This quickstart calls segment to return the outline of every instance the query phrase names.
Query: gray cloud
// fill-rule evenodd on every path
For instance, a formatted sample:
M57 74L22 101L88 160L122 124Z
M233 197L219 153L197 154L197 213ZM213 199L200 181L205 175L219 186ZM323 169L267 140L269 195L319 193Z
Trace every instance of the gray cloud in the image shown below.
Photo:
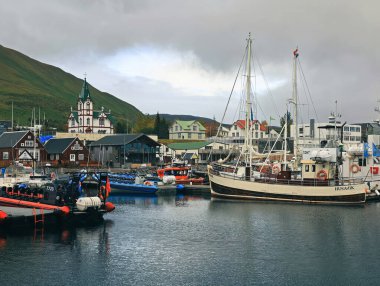
M339 110L347 121L372 121L376 116L373 108L379 95L380 39L378 35L380 23L377 16L380 6L379 1L306 1L282 0L252 1L248 0L220 1L151 1L104 1L13 0L0 2L0 34L1 44L20 51L39 60L56 65L80 77L87 72L93 85L104 89L135 105L144 112L178 113L199 115L211 117L219 111L222 100L214 97L202 98L186 96L180 91L164 83L152 82L143 78L117 78L113 87L103 84L102 80L111 80L112 73L93 63L128 47L149 45L186 52L191 51L198 57L205 68L214 71L230 72L236 70L241 58L248 32L252 32L255 42L255 48L264 67L270 67L266 74L269 83L280 76L291 81L291 52L298 45L301 52L300 58L320 119L324 120L331 110L335 109L334 101L338 100ZM291 83L272 91L279 109L284 110L284 103L291 93ZM261 104L266 114L273 113L269 96L260 96ZM197 105L198 100L207 103L207 109L203 104Z

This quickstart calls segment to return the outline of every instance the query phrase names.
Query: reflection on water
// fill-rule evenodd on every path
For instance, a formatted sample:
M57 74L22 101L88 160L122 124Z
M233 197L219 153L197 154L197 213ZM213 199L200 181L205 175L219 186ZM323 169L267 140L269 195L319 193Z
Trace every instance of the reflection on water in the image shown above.
M0 235L0 285L35 284L54 285L234 285L268 284L273 285L340 285L377 284L380 276L376 268L380 251L377 246L380 230L377 226L380 212L380 204L374 204L363 207L337 207L211 200L200 197L183 195L173 196L133 196L109 197L117 206L115 212L106 215L104 224L94 227L64 229L54 232L11 234Z

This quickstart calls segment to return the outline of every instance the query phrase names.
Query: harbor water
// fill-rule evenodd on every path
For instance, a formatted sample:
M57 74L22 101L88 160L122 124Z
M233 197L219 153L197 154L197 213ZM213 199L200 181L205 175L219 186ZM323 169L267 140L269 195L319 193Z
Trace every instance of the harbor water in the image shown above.
M39 231L28 233L8 233L0 235L0 285L378 285L380 280L379 262L380 258L380 204L376 203L358 207L349 207L231 201L214 200L207 197L178 195L174 196L130 196L110 197L116 206L116 211L106 215L104 225L56 231Z

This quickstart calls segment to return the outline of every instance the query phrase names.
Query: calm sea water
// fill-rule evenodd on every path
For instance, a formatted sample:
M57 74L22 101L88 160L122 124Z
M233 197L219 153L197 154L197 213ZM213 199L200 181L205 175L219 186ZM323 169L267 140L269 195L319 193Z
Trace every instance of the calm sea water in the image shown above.
M216 201L212 199L192 196L152 197L130 197L111 198L117 207L114 213L108 214L104 224L96 227L67 230L51 233L10 234L0 238L0 285L262 285L378 285L380 281L380 204L370 204L363 207L341 207L226 201Z

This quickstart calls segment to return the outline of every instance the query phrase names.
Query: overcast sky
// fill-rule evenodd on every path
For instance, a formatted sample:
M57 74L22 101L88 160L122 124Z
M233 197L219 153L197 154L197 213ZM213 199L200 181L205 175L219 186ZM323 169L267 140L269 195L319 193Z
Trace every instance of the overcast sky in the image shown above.
M256 92L258 100L257 116L261 120L284 114L287 99L292 95L292 51L298 46L300 53L300 60L306 83L299 82L299 96L304 111L301 120L305 122L311 117L325 122L329 114L337 108L344 121L353 122L371 121L379 117L374 109L380 96L380 1L321 0L317 1L269 0L262 1L252 0L211 1L149 0L124 1L76 0L32 0L5 0L0 2L0 44L19 51L37 60L57 66L82 79L86 72L88 81L98 89L112 94L134 105L144 113L156 113L185 114L221 118L243 55L247 36L250 31L254 40ZM240 94L237 90L233 103L238 103ZM306 84L313 100L308 99Z

